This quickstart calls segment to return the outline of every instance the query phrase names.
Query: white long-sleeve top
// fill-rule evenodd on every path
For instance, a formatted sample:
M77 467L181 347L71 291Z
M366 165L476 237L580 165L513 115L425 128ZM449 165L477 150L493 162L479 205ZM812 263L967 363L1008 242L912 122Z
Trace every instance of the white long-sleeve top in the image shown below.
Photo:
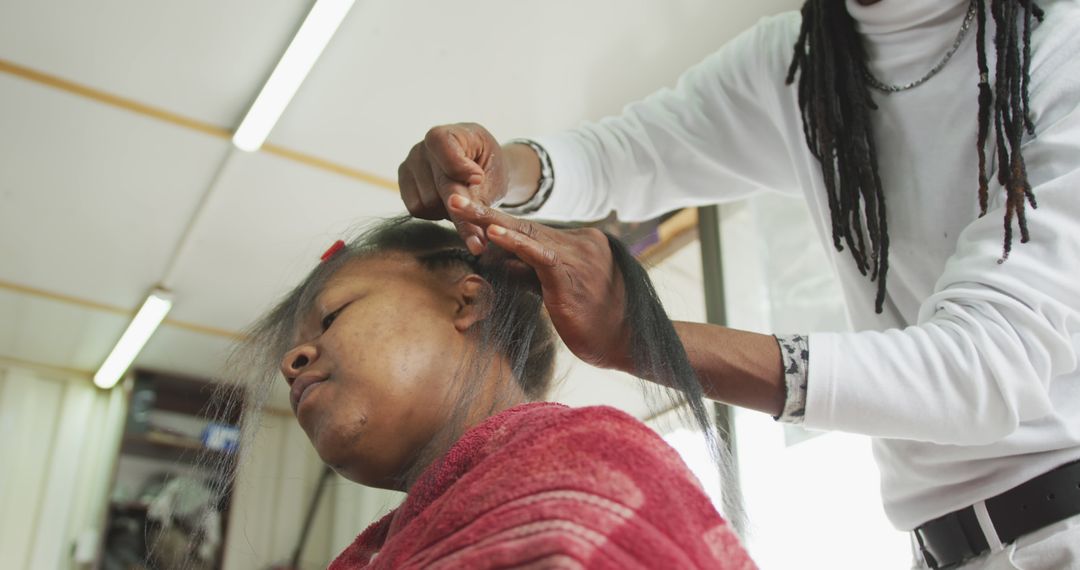
M677 208L729 201L767 190L804 196L839 278L855 333L811 333L805 426L873 435L886 511L894 524L905 530L1003 491L1080 456L1080 154L1080 0L1042 0L1047 19L1033 33L1030 103L1037 136L1024 139L1023 152L1039 208L1026 210L1032 241L1020 245L1017 231L1010 259L1002 264L1004 190L992 180L989 214L978 218L976 136L978 77L974 25L952 60L927 83L905 92L873 95L879 108L871 116L888 214L890 268L884 313L874 314L875 285L859 273L849 253L832 248L830 215L819 164L806 149L795 85L784 84L801 18L796 12L765 19L684 74L677 85L628 106L622 114L558 135L534 138L550 154L556 187L536 217L554 220L599 219L615 209L624 220L647 219ZM922 77L954 43L968 5L968 0L891 0L864 7L850 0L846 4L866 42L872 73L885 83L900 84ZM986 155L994 168L993 135ZM994 70L993 45L987 52Z

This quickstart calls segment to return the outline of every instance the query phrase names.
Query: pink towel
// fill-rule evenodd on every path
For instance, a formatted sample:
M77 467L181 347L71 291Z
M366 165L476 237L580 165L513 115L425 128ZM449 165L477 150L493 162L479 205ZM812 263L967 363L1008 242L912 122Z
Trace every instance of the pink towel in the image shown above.
M489 418L463 435L451 448L444 461L425 471L401 506L368 528L329 566L331 570L362 568L508 568L685 569L704 568L747 569L756 567L676 452L651 430L623 412L607 407L570 408L558 404L534 403L517 406Z

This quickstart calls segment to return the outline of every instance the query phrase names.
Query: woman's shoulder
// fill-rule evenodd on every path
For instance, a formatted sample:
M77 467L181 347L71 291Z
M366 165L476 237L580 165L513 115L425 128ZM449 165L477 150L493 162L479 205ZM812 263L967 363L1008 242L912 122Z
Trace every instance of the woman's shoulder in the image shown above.
M569 407L559 404L530 404L525 407L492 438L492 456L517 455L533 464L529 472L574 473L579 483L594 483L610 490L628 489L639 485L623 487L606 485L614 475L623 474L643 484L672 492L700 491L700 484L678 454L658 433L630 414L610 406Z
M629 444L663 441L658 434L638 419L624 411L605 405L579 407L572 407L561 404L547 402L527 404L503 413L513 414L506 422L502 431L505 437L524 439L574 437L578 444L596 439L608 442L623 441Z
M503 555L537 557L541 551L590 560L590 567L619 568L642 564L646 567L699 568L713 567L736 568L753 567L741 546L676 452L654 431L628 413L606 406L573 408L555 404L529 404L503 411L482 458L426 515L439 522L423 528L469 528L471 545L482 537L493 546L482 548L450 541L432 550L433 560L448 552L488 557L497 549ZM529 536L510 547L494 536Z
M539 422L543 423L552 422L580 422L603 423L613 422L617 423L628 422L640 424L641 422L626 412L614 407L603 405L574 407L554 402L534 402L513 407L503 413L514 415L517 421Z

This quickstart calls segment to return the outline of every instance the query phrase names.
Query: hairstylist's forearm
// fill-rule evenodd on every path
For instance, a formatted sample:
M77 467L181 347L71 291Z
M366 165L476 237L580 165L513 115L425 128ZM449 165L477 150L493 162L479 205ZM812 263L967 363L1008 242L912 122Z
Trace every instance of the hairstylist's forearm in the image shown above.
M777 341L773 336L754 333L713 325L687 322L674 322L675 328L685 347L690 361L698 376L707 397L733 405L760 411L776 416L781 414L785 402L786 392L781 354Z
M541 173L540 159L532 148L525 144L511 143L503 146L504 156L507 164L508 180L508 190L503 200L504 204L513 205L525 203L537 192Z

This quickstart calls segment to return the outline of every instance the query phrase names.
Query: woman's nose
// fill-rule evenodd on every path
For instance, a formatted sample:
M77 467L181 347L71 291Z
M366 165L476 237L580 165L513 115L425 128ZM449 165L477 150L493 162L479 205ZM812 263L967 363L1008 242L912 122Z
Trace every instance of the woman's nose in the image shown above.
M318 358L318 353L316 348L313 344L305 343L292 349L285 354L280 365L281 371L289 386L301 372Z

